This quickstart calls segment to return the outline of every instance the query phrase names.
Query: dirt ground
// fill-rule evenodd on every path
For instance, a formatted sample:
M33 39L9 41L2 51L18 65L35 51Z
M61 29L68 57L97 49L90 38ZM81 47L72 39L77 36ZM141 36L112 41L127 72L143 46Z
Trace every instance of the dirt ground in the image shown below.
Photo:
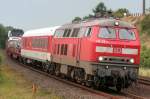
M81 89L67 84L63 83L52 78L50 78L36 72L33 72L33 71L21 66L20 66L11 60L9 59L7 59L5 63L8 68L12 69L17 72L24 76L25 79L33 84L35 84L37 88L38 89L36 90L41 89L46 93L50 93L48 94L53 95L57 97L56 99L106 99L105 97L97 95ZM47 98L50 99L55 99L53 98Z
M21 95L25 93L30 93L29 95L27 94L27 96L31 96L27 98L19 98L20 99L33 99L33 96L37 98L35 99L106 99L106 97L100 96L87 91L64 83L49 77L47 77L43 75L28 69L19 65L13 61L9 59L6 59L4 63L3 62L4 66L2 66L6 68L9 70L5 72L7 72L11 71L15 73L17 73L13 76L16 76L15 80L20 83L15 84L18 86L17 90L18 89L20 85L23 90L25 89L28 89L24 91L21 92L23 93L18 93ZM140 84L136 85L131 86L129 89L125 90L127 91L130 91L135 94L146 97L144 98L146 99L150 99L150 86L147 86ZM33 85L35 85L35 89L37 89L35 93L35 95L33 95ZM19 99L17 98L3 98L1 99ZM2 95L0 91L0 97L1 95ZM20 89L18 90L22 91ZM14 89L16 90L16 88Z

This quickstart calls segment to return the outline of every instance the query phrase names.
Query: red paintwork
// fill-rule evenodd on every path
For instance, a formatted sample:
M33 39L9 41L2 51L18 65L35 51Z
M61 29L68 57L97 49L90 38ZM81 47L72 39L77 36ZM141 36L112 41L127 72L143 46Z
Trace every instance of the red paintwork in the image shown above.
M57 58L63 59L63 57L66 57L74 59L81 61L100 62L98 60L99 55L100 56L104 56L117 57L124 57L133 58L135 59L135 63L133 64L139 64L140 62L140 42L137 30L135 29L133 29L135 33L136 37L136 39L135 41L123 40L115 39L117 40L105 39L101 39L97 36L99 32L100 26L93 26L92 29L92 33L90 37L74 38L53 38L54 44L67 44L68 46L68 52L67 56L60 55L54 55L55 57L57 56ZM130 48L134 48L138 49L138 55L126 55L114 53L104 53L96 52L96 46L103 46L108 47L112 46L114 48L125 48L123 47ZM73 50L77 50L75 52L75 57L73 57ZM76 45L76 49L73 48L73 45ZM105 41L105 43L103 43L100 41ZM115 27L118 28L119 30L119 27ZM99 40L100 42L98 42ZM53 47L55 47L54 45Z
M134 31L136 35L136 40L134 41L121 40L117 39L117 40L106 39L102 39L98 38L97 34L98 35L99 28L100 30L99 26L93 26L93 29L91 37L83 38L81 44L80 59L86 61L91 61L98 62L97 58L100 56L110 56L125 57L134 58L135 60L135 64L139 64L140 63L140 42L137 30L135 28ZM114 53L105 53L95 52L96 46L103 46L110 47L112 44L112 47L117 48L124 48L126 45L126 48L137 48L139 51L138 50L138 55L126 55ZM96 43L96 41L101 41L98 43ZM105 43L100 42L102 41L105 41Z
M136 36L136 40L135 41L123 40L118 39L114 40L110 39L102 39L97 36L99 32L100 28L100 26L98 25L93 25L92 27L92 31L91 36L87 37L75 38L70 37L68 38L56 38L52 36L43 36L27 37L23 37L22 40L23 44L25 41L23 40L27 40L26 43L28 43L27 46L22 46L22 49L31 50L42 52L47 52L52 53L52 56L56 58L64 60L63 59L64 57L69 59L81 61L98 62L99 62L97 58L100 56L120 57L122 57L135 58L135 63L133 64L139 64L140 62L140 44L139 35L137 29L133 29L133 32L134 30ZM114 48L134 48L138 49L138 55L126 55L118 53L104 53L96 52L96 46L103 46L108 47L112 46ZM33 38L48 38L48 45L46 49L33 48L31 43ZM67 44L68 46L67 55L61 55L61 45L63 44ZM60 54L56 54L58 49L58 44L60 44L59 53ZM114 27L119 30L120 27ZM117 36L118 38L118 34L117 32Z
M81 38L53 38L53 56L59 58L68 57L69 58L76 59L78 56L79 43ZM57 44L61 44L59 45L66 44L68 45L67 57L66 55L62 55L60 54L61 52L61 45L59 51L60 53L59 54L55 54L54 51L58 49L57 48L55 45Z

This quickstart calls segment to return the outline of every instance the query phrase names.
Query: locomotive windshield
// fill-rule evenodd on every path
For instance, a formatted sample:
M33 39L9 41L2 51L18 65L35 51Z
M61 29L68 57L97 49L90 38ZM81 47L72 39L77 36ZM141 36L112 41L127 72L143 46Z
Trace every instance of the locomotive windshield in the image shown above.
M129 29L120 29L119 32L119 38L123 40L135 40L136 39L135 34L134 32Z
M119 29L119 34L118 35L119 37L116 36L117 32L118 29L113 28L109 27L102 27L100 30L99 35L98 33L98 37L103 38L114 39L118 39L116 38L123 40L135 40L136 39L135 34L131 29L129 29L123 28Z
M100 29L100 33L97 35L101 38L106 38L115 39L116 37L116 32L114 28L106 27L104 27Z

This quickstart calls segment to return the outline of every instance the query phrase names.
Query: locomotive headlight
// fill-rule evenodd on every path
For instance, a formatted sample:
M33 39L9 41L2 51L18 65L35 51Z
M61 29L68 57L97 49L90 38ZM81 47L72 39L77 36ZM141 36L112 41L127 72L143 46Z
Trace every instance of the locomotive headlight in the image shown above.
M110 68L108 67L110 66L106 66L106 69Z
M128 68L124 67L122 68L125 70Z
M115 26L118 26L119 24L119 22L117 20L115 23Z
M130 63L134 63L135 62L133 58L131 60L130 58Z
M103 61L103 57L100 56L98 59L99 61Z

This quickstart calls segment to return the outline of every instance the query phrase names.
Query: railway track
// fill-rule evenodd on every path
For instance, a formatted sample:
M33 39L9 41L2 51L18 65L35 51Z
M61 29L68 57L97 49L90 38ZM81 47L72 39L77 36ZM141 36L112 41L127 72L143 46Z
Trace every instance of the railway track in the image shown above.
M138 83L140 83L146 85L150 85L150 78L143 77L139 77L138 79Z
M140 99L144 99L144 97L138 96L134 94L131 92L123 92L119 93L122 95L112 95L111 93L103 92L99 90L97 90L87 87L83 85L78 84L65 79L63 79L54 75L51 75L43 71L32 67L24 64L23 63L19 63L19 62L15 60L15 62L19 65L31 70L37 72L41 74L57 80L70 85L80 88L89 92L91 92L97 95L103 96L109 99L120 99L124 98L127 99L125 98Z
M144 97L136 95L137 94L133 94L135 93L131 91L126 91L122 93L124 94L124 95L133 99L146 99Z

